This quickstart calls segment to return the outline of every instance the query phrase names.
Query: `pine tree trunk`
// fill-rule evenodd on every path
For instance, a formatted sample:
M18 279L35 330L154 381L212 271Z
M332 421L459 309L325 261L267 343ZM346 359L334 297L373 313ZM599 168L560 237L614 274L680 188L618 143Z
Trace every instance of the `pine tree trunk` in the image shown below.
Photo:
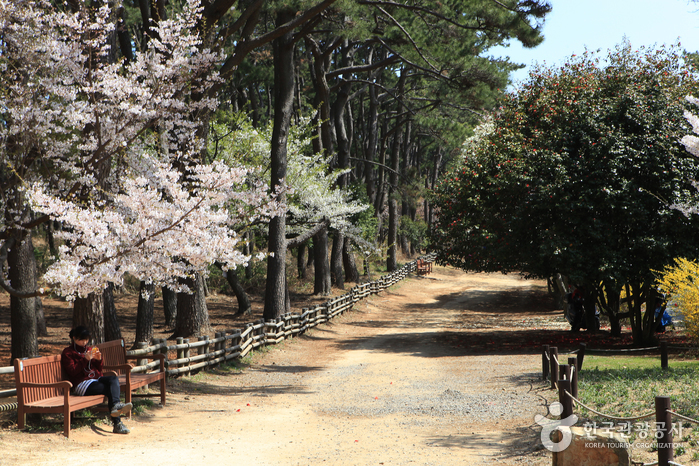
M168 329L173 329L176 323L177 309L177 293L172 290L166 286L161 287L162 292L163 304L163 309L165 321L165 324Z
M387 271L390 272L397 270L397 251L399 236L398 238L399 215L397 195L397 190L399 161L399 157L401 130L397 129L393 143L391 158L391 163L393 170L390 175L389 202L388 248L387 265Z
M137 347L137 343L150 343L154 334L154 314L155 284L148 284L144 281L141 281L140 284L136 322L136 332L133 350Z
M313 239L314 245L313 249L314 253L314 273L315 277L314 286L314 294L322 296L327 296L331 294L331 289L330 268L328 260L328 238L327 229L324 228L316 234Z
M367 125L368 137L367 137L366 160L373 162L376 160L378 137L378 100L376 96L376 90L374 86L369 86L368 90L369 94L369 113ZM366 188L369 201L373 203L376 201L377 194L375 169L373 168L373 164L366 164Z
M38 348L37 331L36 298L19 298L11 295L10 302L11 348L10 364L15 358L35 357L39 355ZM15 237L21 238L9 249L7 257L8 275L9 282L15 290L26 293L35 291L37 286L36 277L36 262L34 254L31 232L12 231Z
M182 279L182 282L189 287L192 293L177 293L177 313L175 330L171 338L182 337L186 338L194 336L200 336L206 334L210 329L209 319L204 294L203 280L200 274L196 274L195 278Z
M343 257L344 236L340 231L335 231L331 253L331 283L340 289L344 289L344 282Z
M44 311L42 301L40 297L35 297L35 310L36 320L37 336L48 336L46 320Z
M293 30L273 41L274 71L274 123L271 144L271 189L286 181L287 163L287 144L293 107L295 76ZM268 250L274 256L268 258L267 278L263 316L264 320L274 320L283 314L286 309L286 216L283 214L270 220L269 229ZM278 27L294 18L295 11L288 9L284 9L278 13L276 20ZM282 194L279 200L284 203L286 197Z
M105 338L106 341L121 340L122 336L115 306L113 292L114 284L110 282L103 292L104 310Z
M389 218L388 239L389 247L387 261L387 271L390 272L397 270L397 255L399 216L397 196L398 196L398 175L400 167L400 149L402 146L402 128L398 127L395 134L391 154L391 167L389 195ZM404 86L405 76L403 71L399 80L398 93L402 97ZM399 114L402 107L399 103L398 110ZM397 126L402 123L396 121Z
M346 281L353 283L359 283L359 275L354 255L351 249L350 243L346 237L344 242L343 253L343 261Z
M103 292L94 292L89 294L86 298L76 298L73 307L73 328L79 325L85 326L90 330L92 337L92 344L99 344L105 342L104 315L104 307Z
M251 313L251 303L248 296L240 282L236 270L229 270L224 272L224 275L229 285L235 294L238 302L238 310L235 315L246 315Z
M298 278L302 280L306 278L306 273L307 267L306 269L307 261L306 254L308 249L307 247L307 243L303 243L298 246L297 251L297 268Z

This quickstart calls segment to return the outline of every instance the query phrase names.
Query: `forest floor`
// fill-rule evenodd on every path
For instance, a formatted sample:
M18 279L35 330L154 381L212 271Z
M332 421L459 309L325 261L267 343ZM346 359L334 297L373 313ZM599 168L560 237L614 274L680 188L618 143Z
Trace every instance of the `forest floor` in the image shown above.
M557 345L560 352L577 348L579 341L597 348L629 345L628 337L612 339L606 330L596 334L572 333L542 282L495 274L470 274L437 266L427 277L412 277L356 305L352 311L297 338L257 352L236 365L169 380L167 405L154 405L126 422L132 433L126 436L111 434L111 427L100 421L77 422L70 439L63 438L60 417L47 427L43 424L23 433L16 430L16 419L4 412L0 434L0 464L63 465L76 460L95 462L112 461L152 465L172 465L193 462L262 465L455 465L459 464L550 465L550 453L543 448L534 415L547 415L549 389L540 377L542 344ZM49 337L41 339L42 355L57 352L66 344L71 312L65 304L44 302L47 318L52 324ZM208 301L213 326L224 330L241 326L231 322L234 306L227 296L210 296ZM135 296L118 296L117 306L127 342L135 323ZM0 295L0 360L7 361L9 340L8 299ZM168 337L167 330L160 325L156 337ZM255 314L240 321L252 322Z

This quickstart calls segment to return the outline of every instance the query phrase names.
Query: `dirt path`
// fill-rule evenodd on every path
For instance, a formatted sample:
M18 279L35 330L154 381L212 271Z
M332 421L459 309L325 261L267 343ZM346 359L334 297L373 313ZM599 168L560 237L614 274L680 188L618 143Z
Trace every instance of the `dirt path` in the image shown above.
M545 401L538 393L537 373L541 358L533 351L496 350L506 331L522 327L551 310L544 297L545 284L501 275L471 275L438 267L428 278L413 278L365 302L347 315L254 357L251 366L243 371L218 372L180 379L171 384L167 407L154 408L126 423L133 432L127 436L115 436L104 423L76 429L69 440L56 433L30 433L7 430L0 432L0 465L21 464L64 465L81 458L96 465L104 461L154 465L175 465L195 461L210 464L289 465L377 465L550 464L550 456L542 449L533 420L535 413L546 414Z

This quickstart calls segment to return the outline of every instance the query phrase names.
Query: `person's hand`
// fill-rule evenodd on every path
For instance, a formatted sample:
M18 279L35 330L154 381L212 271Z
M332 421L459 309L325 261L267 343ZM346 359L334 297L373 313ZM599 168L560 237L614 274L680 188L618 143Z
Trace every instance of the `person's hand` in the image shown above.
M96 347L92 347L87 351L86 351L84 355L85 357L88 361L92 359L100 359L101 361L101 353L100 353L98 348ZM96 356L99 355L99 357Z

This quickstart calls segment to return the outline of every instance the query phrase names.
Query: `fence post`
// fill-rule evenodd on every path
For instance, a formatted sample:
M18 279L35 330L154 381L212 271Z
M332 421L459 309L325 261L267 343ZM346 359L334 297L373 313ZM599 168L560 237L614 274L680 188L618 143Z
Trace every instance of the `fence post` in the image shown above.
M571 393L573 397L578 398L578 379L577 358L575 357L568 357L568 363L571 368L571 375L570 379L571 383Z
M550 361L551 383L551 388L554 389L556 388L556 382L559 378L559 367L557 359L558 351L557 347L550 347L549 353Z
M231 347L239 346L241 344L241 340L240 335L243 331L240 329L232 329L231 332L232 334L236 334L237 332L238 336L236 337L231 339ZM237 352L240 352L240 348L238 348Z
M547 380L549 375L549 367L550 365L548 360L549 346L550 345L544 345L543 347L542 360L542 378L543 380Z
M569 381L571 380L571 366L568 364L559 364L559 378Z
M142 366L148 364L148 360L145 358L139 358L141 359L137 359L137 366ZM143 349L147 347L149 343L145 342L140 342L136 343L136 348L139 349Z
M672 429L672 416L669 411L671 408L670 398L667 396L655 396L656 418L656 437L658 448L658 466L666 466L674 459Z
M585 355L586 343L580 343L579 346L579 350L577 354L577 363L578 365L577 368L579 372L582 369L583 365L583 360Z
M566 391L570 392L570 380L558 380L559 397L559 401L562 405L563 409L561 413L561 419L565 419L573 414L573 403L572 399L566 392Z
M199 336L198 339L200 341L207 341L207 344L204 345L198 348L198 355L201 355L209 353L209 346L208 342L210 336L207 335L203 336Z
M162 369L163 372L166 372L168 367L168 361L169 361L167 345L167 340L163 338L154 339L154 344L161 346L157 351L154 351L154 354L158 353L164 355L165 359Z
M664 369L668 369L668 352L667 343L665 342L661 342L660 344L661 358L661 368Z
M184 350L184 357L188 359L189 357L190 359L190 349L188 345ZM190 340L188 338L184 338L182 343L189 345ZM186 373L186 375L191 376L191 369L187 369L189 370ZM191 366L191 362L186 362L188 368Z
M184 349L179 349L178 347L177 352L177 359L181 359L184 358ZM184 338L182 337L177 337L176 340L176 344L179 345L183 344L184 342Z

